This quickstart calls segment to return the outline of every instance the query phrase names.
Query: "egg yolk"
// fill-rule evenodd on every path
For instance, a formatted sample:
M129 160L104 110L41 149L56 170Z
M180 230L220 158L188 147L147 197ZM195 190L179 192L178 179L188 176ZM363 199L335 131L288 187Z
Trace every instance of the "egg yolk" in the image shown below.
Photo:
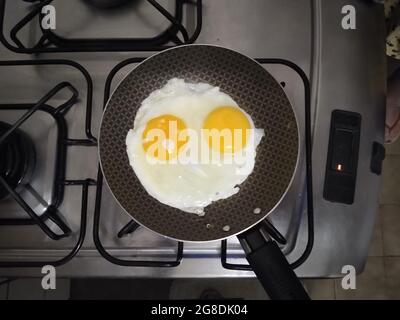
M183 120L173 115L165 114L154 118L148 121L142 135L142 143L144 150L154 157L164 161L171 159L176 158L179 153L181 148L188 142L188 137L185 133L187 128Z
M248 131L251 127L250 123L246 115L238 108L226 106L215 108L211 113L209 113L203 125L203 129L207 129L208 143L211 148L222 153L234 153L241 150L246 146L248 138Z

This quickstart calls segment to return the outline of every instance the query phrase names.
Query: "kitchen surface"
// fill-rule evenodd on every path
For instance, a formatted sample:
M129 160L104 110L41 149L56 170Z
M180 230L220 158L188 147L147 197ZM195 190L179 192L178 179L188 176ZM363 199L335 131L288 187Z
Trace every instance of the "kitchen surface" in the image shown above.
M112 8L88 0L20 1L1 0L0 89L0 121L13 125L29 110L34 110L18 128L28 136L36 151L36 159L28 184L0 200L0 299L85 299L89 298L170 299L223 298L266 299L266 294L246 261L246 253L236 237L206 243L177 241L155 233L134 221L117 202L99 167L98 138L103 109L121 81L146 58L165 49L185 44L209 44L229 48L255 59L276 81L292 106L299 129L298 161L289 189L264 222L269 234L294 269L312 299L400 299L400 140L385 146L386 156L381 169L383 155L386 81L387 67L385 52L385 21L383 5L377 1L259 0L250 3L239 0L156 1L152 0L124 1ZM335 158L334 136L335 130L351 132L351 150L357 157ZM42 265L56 265L58 289L45 291L40 287ZM40 10L45 5L53 5L57 19L56 30L46 30L39 24ZM341 24L342 7L351 4L356 8L358 28L344 31ZM357 273L357 290L344 290L341 285L342 269L346 265L354 266ZM344 129L332 120L339 109L339 116L361 120ZM312 187L308 178L308 161L312 159ZM341 174L343 162L352 167ZM313 157L307 158L310 145Z

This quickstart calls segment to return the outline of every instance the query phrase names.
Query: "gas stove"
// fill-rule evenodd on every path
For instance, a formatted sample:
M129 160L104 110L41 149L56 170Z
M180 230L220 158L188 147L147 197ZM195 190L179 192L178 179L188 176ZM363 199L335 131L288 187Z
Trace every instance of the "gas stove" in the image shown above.
M159 1L151 0L129 1L114 8L102 8L87 0L19 1L1 0L0 4L2 31L0 53L0 121L12 126L25 114L27 119L17 128L29 137L35 151L34 168L28 182L0 200L0 276L40 276L40 266L47 264L56 265L58 277L173 277L178 278L255 277L247 266L243 251L236 238L208 243L179 243L160 236L135 223L118 205L103 180L98 164L97 137L104 104L121 79L141 61L152 54L168 47L191 43L214 44L234 49L258 60L281 84L294 108L301 130L300 161L292 184L285 198L269 217L268 228L291 263L302 260L294 266L299 277L338 277L344 265L353 265L360 273L363 269L378 205L380 174L371 168L374 148L383 142L385 105L385 59L383 6L365 1L278 0L258 1L227 0ZM358 159L354 199L351 204L337 199L327 199L326 189L332 113L336 109L360 115ZM311 223L307 211L307 181L305 171L305 108L308 101L311 109L314 214ZM342 30L342 6L353 4L357 10L357 30ZM40 27L41 10L44 5L52 5L56 13L56 30L46 30ZM301 77L303 71L307 79Z

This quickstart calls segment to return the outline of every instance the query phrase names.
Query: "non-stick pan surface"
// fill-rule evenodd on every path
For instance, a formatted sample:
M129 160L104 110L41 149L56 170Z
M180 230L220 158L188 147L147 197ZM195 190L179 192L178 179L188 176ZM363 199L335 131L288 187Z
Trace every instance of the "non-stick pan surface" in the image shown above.
M102 169L106 180L112 192L119 203L135 220L153 231L172 238L187 241L205 241L221 239L243 231L260 221L279 203L289 186L297 164L299 144L298 127L293 109L281 86L263 67L253 60L237 52L221 47L206 45L189 45L166 50L149 58L135 68L119 85L112 95L106 107L101 124L99 149ZM162 204L147 194L129 164L125 142L128 130L132 128L136 113L142 102L151 92L164 86L173 77L182 78L190 82L205 82L219 87L233 98L252 118L256 127L265 129L265 136L258 147L254 171L240 187L240 191L235 195L227 199L218 201L205 208L206 214L201 217ZM263 210L258 214L254 213L255 207Z

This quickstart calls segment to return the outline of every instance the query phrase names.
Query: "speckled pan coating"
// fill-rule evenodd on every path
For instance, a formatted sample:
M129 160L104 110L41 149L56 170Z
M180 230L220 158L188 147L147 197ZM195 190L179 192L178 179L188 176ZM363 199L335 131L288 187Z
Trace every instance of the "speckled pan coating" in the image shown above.
M120 205L137 221L153 231L172 238L187 241L206 241L220 239L236 234L261 220L274 208L284 195L290 183L296 167L298 154L298 128L294 112L283 90L274 78L261 66L253 60L234 51L220 47L205 45L190 45L171 49L155 55L137 66L120 84L111 97L105 110L101 126L99 150L102 168L107 183ZM252 118L257 128L263 128L266 134L257 150L256 164L253 172L241 186L239 193L227 199L218 201L207 207L205 216L199 217L162 204L147 194L129 164L125 142L128 130L132 128L136 113L142 102L151 92L164 86L173 77L182 78L190 82L205 82L219 87L233 98ZM261 208L262 212L258 214L253 213L255 208Z

